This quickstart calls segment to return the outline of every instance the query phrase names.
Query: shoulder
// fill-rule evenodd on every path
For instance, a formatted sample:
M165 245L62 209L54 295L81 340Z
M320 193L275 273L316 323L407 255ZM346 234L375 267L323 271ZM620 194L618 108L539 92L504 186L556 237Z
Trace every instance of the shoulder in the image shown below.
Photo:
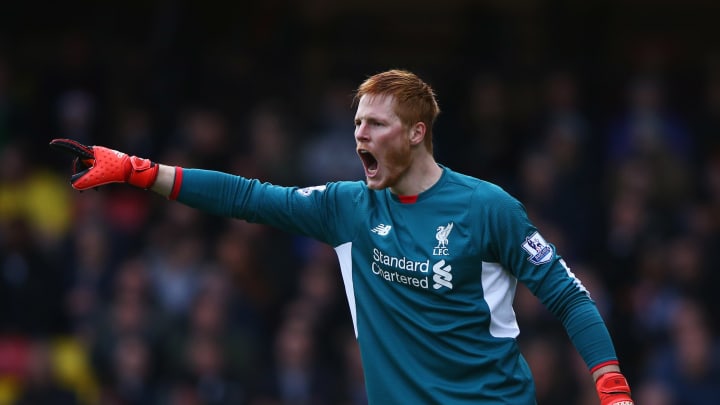
M321 185L307 186L301 186L296 188L297 193L305 195L309 195L316 192L321 193L328 192L339 193L354 194L366 192L368 190L364 182L358 181L337 181L333 182L329 182Z
M465 174L453 171L450 169L446 168L448 175L448 181L452 187L460 188L464 188L472 193L472 198L474 202L481 202L485 205L492 205L499 204L501 205L517 203L517 199L510 194L503 188L500 185Z
M304 196L316 195L319 198L327 198L338 203L357 203L367 198L371 191L363 181L336 181L320 185L298 188L297 192Z
M358 196L368 194L370 191L364 181L339 181L327 183L327 187L332 189L336 192L342 194Z

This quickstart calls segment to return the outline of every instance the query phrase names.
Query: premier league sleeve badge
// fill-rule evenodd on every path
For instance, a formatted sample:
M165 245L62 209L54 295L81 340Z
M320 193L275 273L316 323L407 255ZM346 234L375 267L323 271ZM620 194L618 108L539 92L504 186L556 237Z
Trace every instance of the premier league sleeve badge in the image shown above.
M523 242L522 247L529 255L528 260L534 264L537 265L543 264L548 262L552 259L554 252L552 248L538 232L536 232L526 238L524 244Z

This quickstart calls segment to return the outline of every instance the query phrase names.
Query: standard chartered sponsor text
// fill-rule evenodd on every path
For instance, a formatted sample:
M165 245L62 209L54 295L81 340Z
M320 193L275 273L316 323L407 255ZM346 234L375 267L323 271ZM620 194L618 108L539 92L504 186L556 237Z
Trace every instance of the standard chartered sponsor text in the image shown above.
M405 275L401 274L396 271L388 271L379 266L376 262L372 262L372 269L373 273L383 278L388 281L399 283L422 288L427 289L429 284L428 280L428 276L421 277L417 277Z
M391 267L408 271L418 271L424 273L428 273L430 269L429 260L423 261L416 261L410 260L403 256L400 258L388 255L375 247L373 250L373 257L374 261L387 267Z
M385 254L380 250L374 247L373 254L372 270L374 274L379 276L387 281L425 289L429 288L429 279L427 275L430 269L430 265L429 260L423 261L419 261L411 260L405 257L396 257ZM406 271L424 273L418 277L398 272L397 269Z

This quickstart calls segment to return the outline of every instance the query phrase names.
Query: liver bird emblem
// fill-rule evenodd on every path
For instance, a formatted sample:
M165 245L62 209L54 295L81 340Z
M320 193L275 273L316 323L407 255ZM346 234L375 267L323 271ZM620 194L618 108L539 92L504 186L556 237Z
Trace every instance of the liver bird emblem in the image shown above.
M448 236L452 230L453 226L452 221L445 226L439 226L435 236L438 241L438 247L443 248L447 247L448 241Z

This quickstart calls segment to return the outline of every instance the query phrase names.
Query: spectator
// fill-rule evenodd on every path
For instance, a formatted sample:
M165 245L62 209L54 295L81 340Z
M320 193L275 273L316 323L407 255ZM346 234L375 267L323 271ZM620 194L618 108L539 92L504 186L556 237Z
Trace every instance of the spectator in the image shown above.
M45 340L40 340L32 343L30 347L26 380L19 397L15 403L17 405L79 405L80 402L74 392L62 386L57 379L52 357L53 351L50 343Z
M662 389L667 391L674 404L702 405L715 403L720 395L720 387L717 383L720 379L720 347L707 319L707 315L697 300L686 298L672 312L672 321L669 325L670 340L668 345L657 353L648 363L645 378L648 384L661 384Z

